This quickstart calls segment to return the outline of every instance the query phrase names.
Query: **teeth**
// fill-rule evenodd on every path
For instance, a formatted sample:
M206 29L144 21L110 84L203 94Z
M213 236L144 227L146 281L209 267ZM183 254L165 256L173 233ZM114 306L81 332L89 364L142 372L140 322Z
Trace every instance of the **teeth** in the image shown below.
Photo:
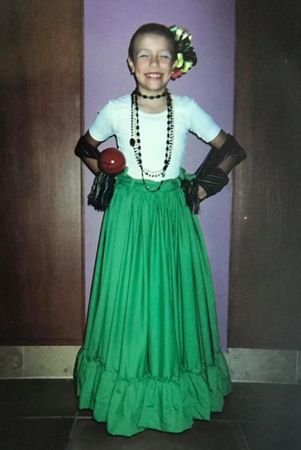
M154 78L158 78L162 75L158 74L147 74L148 77Z

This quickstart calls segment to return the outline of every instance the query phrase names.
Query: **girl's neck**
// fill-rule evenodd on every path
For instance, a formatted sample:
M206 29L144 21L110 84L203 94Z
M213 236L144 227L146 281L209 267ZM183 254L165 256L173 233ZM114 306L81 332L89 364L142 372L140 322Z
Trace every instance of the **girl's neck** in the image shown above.
M144 112L149 113L155 114L156 113L160 113L166 110L167 108L166 98L162 98L153 100L144 99L142 98L138 98L138 105L140 110Z
M144 112L149 113L155 114L156 113L160 113L166 110L167 106L166 97L162 97L158 99L154 99L150 100L151 99L145 99L141 97L138 97L138 105L140 110Z

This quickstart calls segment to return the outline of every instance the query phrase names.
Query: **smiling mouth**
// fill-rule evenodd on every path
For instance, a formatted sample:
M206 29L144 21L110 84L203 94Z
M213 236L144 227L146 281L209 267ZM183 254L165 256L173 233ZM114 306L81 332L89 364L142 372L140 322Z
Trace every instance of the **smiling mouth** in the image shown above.
M150 79L158 79L162 77L162 74L160 73L146 73L145 76Z

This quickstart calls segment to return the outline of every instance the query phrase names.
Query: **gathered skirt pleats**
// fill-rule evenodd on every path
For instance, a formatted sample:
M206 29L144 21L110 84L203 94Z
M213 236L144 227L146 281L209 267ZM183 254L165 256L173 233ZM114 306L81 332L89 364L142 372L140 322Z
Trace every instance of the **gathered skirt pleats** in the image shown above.
M183 172L179 178L165 181L159 191L153 192L146 190L141 180L132 179L124 172L116 177L115 191L109 207L105 213L101 230L92 286L84 346L79 350L74 371L80 408L92 408L95 421L106 421L108 433L129 436L148 428L171 432L180 432L192 426L194 419L210 419L210 411L222 411L223 397L231 391L231 384L228 369L219 345L213 288L208 260L201 230L196 216L192 214L186 205L180 182ZM149 188L154 191L159 183L147 181Z

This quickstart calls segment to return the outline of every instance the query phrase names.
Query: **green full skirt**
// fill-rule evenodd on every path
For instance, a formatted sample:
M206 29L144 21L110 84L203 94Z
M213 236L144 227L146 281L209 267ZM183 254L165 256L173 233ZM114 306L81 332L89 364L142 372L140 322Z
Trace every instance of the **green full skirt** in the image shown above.
M210 411L222 411L223 397L231 391L231 384L228 369L219 345L215 306L210 269L201 231L197 217L191 213L186 204L179 180L185 175L183 169L179 178L165 181L160 191L152 192L146 190L141 180L135 180L128 176L125 171L116 178L115 191L109 207L105 213L101 230L92 286L84 346L79 350L74 371L79 399L79 408L91 408L95 421L106 421L109 434L130 436L147 428L170 432L180 432L191 427L194 419L210 419ZM147 181L148 186L153 190L158 186L157 182Z

